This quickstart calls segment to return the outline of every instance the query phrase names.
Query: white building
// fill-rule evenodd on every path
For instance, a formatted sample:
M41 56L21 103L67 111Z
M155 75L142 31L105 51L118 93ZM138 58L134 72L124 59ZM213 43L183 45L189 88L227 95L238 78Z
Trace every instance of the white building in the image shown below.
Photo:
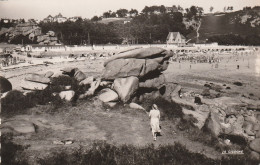
M184 46L186 43L186 38L181 34L179 33L181 32L169 32L169 33L167 37L166 42L168 44L174 44L180 46Z

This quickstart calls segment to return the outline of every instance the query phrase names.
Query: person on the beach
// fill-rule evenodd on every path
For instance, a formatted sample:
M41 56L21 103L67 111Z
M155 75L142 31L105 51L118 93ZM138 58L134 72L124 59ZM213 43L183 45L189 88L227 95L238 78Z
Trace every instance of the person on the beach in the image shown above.
M149 116L151 120L150 119L150 124L151 126L153 139L156 141L156 137L158 132L159 134L161 130L160 129L159 121L160 119L160 112L156 104L153 104L152 106L152 110L150 110Z

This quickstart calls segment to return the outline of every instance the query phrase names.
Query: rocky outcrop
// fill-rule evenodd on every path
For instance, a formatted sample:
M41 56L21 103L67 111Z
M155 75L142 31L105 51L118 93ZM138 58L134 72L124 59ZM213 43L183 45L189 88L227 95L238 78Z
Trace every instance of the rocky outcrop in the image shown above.
M110 81L114 81L112 86L118 94L121 101L126 102L130 101L133 95L136 95L136 97L142 97L153 93L157 94L152 96L163 96L165 93L165 79L162 73L162 71L166 70L168 66L168 59L174 54L170 51L167 51L164 49L156 47L152 47L150 48L141 48L133 49L121 52L113 56L109 59L104 62L105 67L101 76L103 80ZM138 82L138 84L135 84L135 88L131 87L135 92L129 92L131 91L128 85L123 81L128 80L129 77L136 77L134 82ZM126 90L124 91L121 89L125 87ZM119 80L123 82L119 83Z

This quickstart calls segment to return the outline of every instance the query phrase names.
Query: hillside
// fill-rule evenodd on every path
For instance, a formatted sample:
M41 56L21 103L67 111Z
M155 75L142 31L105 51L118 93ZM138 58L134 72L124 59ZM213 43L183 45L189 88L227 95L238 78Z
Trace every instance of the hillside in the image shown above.
M200 38L199 36L200 41L204 41L208 38L215 35L221 35L230 34L239 35L243 37L245 37L249 35L259 35L260 33L260 9L254 8L256 9L252 9L244 11L238 11L230 13L225 13L213 14L207 15L202 17L201 24L202 22L200 29L199 28ZM191 38L197 35L195 34L190 34L189 37Z

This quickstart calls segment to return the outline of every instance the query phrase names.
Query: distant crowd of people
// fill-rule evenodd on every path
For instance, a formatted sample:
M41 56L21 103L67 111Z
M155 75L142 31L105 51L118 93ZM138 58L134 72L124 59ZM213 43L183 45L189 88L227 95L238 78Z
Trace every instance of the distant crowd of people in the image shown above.
M13 57L10 55L8 56L3 56L1 57L0 66L3 67L7 67L8 66L17 64L20 60L19 57Z

